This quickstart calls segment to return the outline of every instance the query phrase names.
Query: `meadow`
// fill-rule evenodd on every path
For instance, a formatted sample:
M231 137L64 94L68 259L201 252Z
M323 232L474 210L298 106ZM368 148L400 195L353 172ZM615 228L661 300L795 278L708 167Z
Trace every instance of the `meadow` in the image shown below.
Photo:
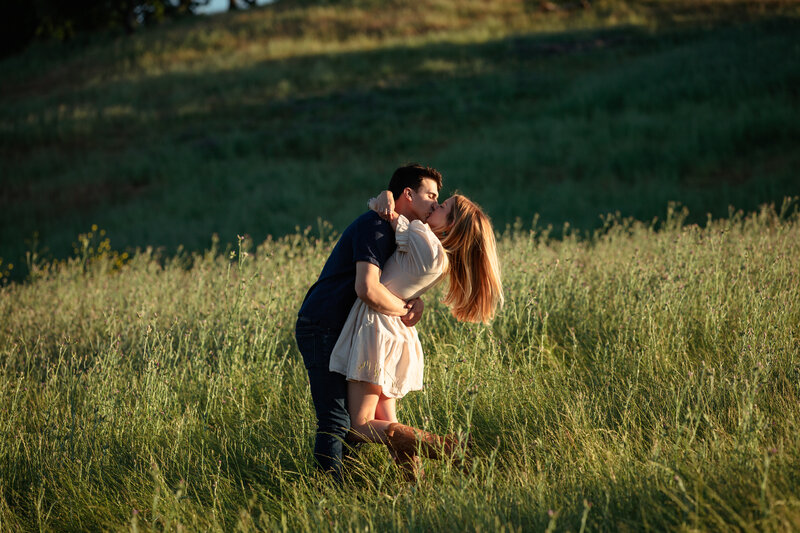
M474 442L467 465L427 461L425 478L418 483L405 483L381 446L367 446L349 464L342 488L315 474L311 459L314 423L305 370L293 339L293 319L298 303L328 254L332 241L301 233L253 246L246 240L225 255L216 250L156 259L151 252L140 253L122 266L116 252L107 249L37 271L34 282L0 288L0 496L1 530L286 530L290 531L571 530L705 530L792 531L800 527L800 270L800 216L795 203L709 222L704 228L686 222L686 210L672 209L660 226L611 217L591 238L551 238L546 230L509 230L499 239L507 303L491 326L457 323L440 303L441 287L426 297L427 309L418 327L426 353L425 389L400 401L399 419L436 432L468 432Z
M800 214L797 141L800 137L800 4L788 1L649 1L537 2L464 0L318 2L283 0L248 12L175 21L124 39L100 34L61 46L44 42L0 63L0 482L0 531L251 531L520 531L792 531L800 529ZM304 368L292 336L296 311L340 232L401 163L416 159L444 171L446 196L457 188L478 200L495 220L507 303L490 326L457 323L441 303L442 286L429 293L419 331L426 354L425 389L400 401L400 420L438 433L467 432L473 444L467 463L425 461L426 477L417 483L403 481L381 446L366 446L349 462L343 487L315 474L311 454L315 422Z

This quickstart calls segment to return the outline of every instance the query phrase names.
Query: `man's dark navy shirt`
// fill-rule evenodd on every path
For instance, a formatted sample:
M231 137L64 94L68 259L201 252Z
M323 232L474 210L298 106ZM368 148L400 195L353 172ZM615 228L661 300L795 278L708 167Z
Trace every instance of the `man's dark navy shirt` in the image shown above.
M386 262L395 250L396 246L394 233L390 224L373 211L368 211L360 216L346 228L327 260L317 281L309 290L297 315L332 329L338 336L357 297L355 290L356 263L362 261L369 262L383 270Z

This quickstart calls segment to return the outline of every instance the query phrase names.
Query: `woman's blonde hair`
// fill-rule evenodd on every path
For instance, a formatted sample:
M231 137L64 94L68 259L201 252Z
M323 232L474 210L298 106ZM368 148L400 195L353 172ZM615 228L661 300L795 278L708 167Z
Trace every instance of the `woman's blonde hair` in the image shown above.
M453 225L441 240L449 261L449 287L443 303L451 307L452 314L459 320L471 322L481 322L488 323L494 316L496 309L504 300L501 281L500 270L493 229L490 221L478 205L461 195L455 194L449 218Z

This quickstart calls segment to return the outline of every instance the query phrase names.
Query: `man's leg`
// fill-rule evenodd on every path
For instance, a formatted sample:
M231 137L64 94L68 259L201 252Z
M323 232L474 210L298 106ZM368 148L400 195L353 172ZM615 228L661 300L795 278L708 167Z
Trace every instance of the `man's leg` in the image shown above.
M296 329L296 339L308 373L312 398L317 419L317 430L314 449L314 456L318 466L324 471L330 471L337 479L341 479L343 441L349 429L350 421L346 406L347 383L345 376L328 371L330 355L337 338L329 329L308 323L299 318Z
M346 380L343 375L331 372L327 368L309 368L308 371L312 397L317 418L317 431L315 439L314 456L320 468L324 471L331 471L337 479L341 479L343 447L343 442L349 429L350 421L346 406Z

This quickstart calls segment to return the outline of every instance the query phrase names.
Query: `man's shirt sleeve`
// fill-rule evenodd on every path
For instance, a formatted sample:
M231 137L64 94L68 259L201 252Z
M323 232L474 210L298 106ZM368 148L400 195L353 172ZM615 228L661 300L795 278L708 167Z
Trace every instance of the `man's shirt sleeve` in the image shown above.
M365 219L357 226L357 231L353 232L353 240L352 244L353 254L353 262L365 261L370 263L383 269L387 261L394 249L394 234L389 223L376 216Z

